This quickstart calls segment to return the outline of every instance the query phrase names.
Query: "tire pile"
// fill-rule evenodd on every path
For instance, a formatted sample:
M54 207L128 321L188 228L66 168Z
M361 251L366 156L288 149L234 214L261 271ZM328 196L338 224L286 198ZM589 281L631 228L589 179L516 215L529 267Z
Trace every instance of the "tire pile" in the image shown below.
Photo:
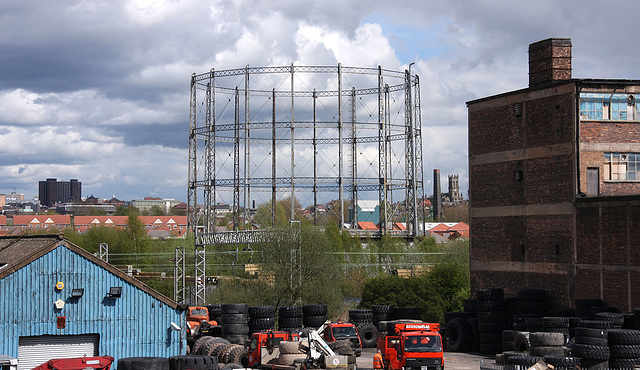
M223 304L221 307L221 314L220 318L223 338L227 339L230 343L239 344L244 344L248 337L249 333L249 325L248 304Z
M118 359L117 368L124 370L210 370L218 370L219 364L217 357L203 356L181 355L183 356L173 356L168 358L152 357L131 357Z
M196 356L196 357L200 356L216 358L218 363L231 364L237 364L246 367L248 360L248 350L242 345L230 343L227 339L219 337L206 336L196 340L193 346L190 357Z
M506 318L504 302L504 294L502 289L496 288L490 288L488 289L479 289L476 291L477 305L477 318L479 323L480 345L479 343L480 352L484 354L496 354L502 352L502 332L506 327Z
M303 311L301 306L280 306L278 310L278 326L279 330L290 331L298 331L302 329L303 325Z
M376 346L376 342L378 335L378 331L377 327L374 323L374 314L372 309L351 309L349 312L349 322L355 325L357 328L361 343L363 348L372 348Z
M310 304L303 306L303 324L305 328L312 328L316 329L323 325L327 320L327 305L323 304Z
M266 305L268 306L251 306L248 308L249 320L248 325L250 334L264 330L275 329L275 307Z

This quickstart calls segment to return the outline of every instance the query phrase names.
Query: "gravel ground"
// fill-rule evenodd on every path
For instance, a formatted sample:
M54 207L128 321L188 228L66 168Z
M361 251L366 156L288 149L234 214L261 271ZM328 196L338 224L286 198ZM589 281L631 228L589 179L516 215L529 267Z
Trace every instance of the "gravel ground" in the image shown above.
M450 370L479 370L481 360L490 361L494 359L493 356L489 356L478 354L451 352L444 352L445 369ZM376 352L376 348L366 348L362 350L362 354L357 360L358 369L372 369L373 360L373 356Z

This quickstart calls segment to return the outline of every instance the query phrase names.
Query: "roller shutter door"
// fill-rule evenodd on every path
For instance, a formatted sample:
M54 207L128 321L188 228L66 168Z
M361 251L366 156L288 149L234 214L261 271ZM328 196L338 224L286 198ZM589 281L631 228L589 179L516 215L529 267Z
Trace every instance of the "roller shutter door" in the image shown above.
M42 336L20 337L19 339L18 360L18 370L29 370L51 359L63 358L86 357L98 356L99 338L99 334L88 334L84 335L67 335L63 336L49 335Z

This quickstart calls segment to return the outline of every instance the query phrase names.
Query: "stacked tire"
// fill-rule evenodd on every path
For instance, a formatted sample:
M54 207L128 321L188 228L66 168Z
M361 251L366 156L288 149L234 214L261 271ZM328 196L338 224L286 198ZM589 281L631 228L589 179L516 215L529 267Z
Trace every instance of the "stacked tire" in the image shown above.
M376 344L378 329L373 320L374 315L373 310L365 309L353 309L349 311L349 321L357 327L361 343L363 348L372 348L376 346Z
M220 337L205 336L200 338L195 341L191 350L191 355L197 355L210 356L217 357L217 352L216 354L212 354L216 348L224 346L231 344L228 340Z
M422 313L420 307L395 307L392 311L392 316L394 320L421 320L421 315Z
M117 368L123 370L169 370L169 361L167 358L153 357L129 357L127 358L120 358L117 363Z
M594 314L594 319L597 321L603 321L610 322L612 327L618 329L622 328L625 319L623 314L611 312L599 312Z
M301 342L295 341L282 341L278 344L279 350L279 356L276 362L280 365L291 365L297 360L305 359L306 357L305 353L301 350L300 346Z
M371 307L371 308L373 315L373 321L374 325L379 326L380 321L387 321L391 319L391 315L390 314L391 310L391 306L387 305L375 305Z
M626 369L635 368L635 366L640 366L640 331L628 329L612 329L607 331L608 343L610 352L609 367L612 369Z
M542 318L542 331L550 333L561 333L565 339L565 344L568 341L570 333L569 326L570 328L570 319L567 317L557 317L549 316Z
M310 304L303 306L303 324L305 328L314 328L316 329L323 325L323 323L327 321L327 315L328 311L327 309L327 305L323 304Z
M249 320L248 324L249 326L249 332L253 333L276 328L275 327L275 307L266 305L268 306L251 306L248 308Z
M503 299L504 295L503 290L499 288L490 288L486 289L479 289L476 291L477 305L477 318L479 323L480 341L480 352L484 354L494 354L502 352L502 332L505 328L505 308Z
M566 351L564 345L565 341L565 337L562 333L546 332L534 332L529 334L529 348L528 353L533 356L537 356L541 357L548 356L564 356Z
M589 315L590 310L594 307L602 307L603 303L601 299L592 299L587 298L583 299L575 299L575 308L576 316L583 318L590 318Z
M209 304L211 305L207 305L207 307L209 315L209 320L212 320L217 322L220 323L221 319L220 320L221 314L221 305L217 304Z
M248 337L249 333L249 325L248 304L223 304L221 307L221 320L223 337L233 344L244 344Z
M605 369L609 366L608 361L610 357L610 351L608 347L607 333L605 330L591 327L584 327L585 322L581 321L579 325L575 330L575 343L571 350L572 356L581 358L581 365L586 368L601 369Z
M279 330L290 331L295 331L300 330L303 326L303 313L302 306L280 306L278 310L278 326Z
M547 310L547 297L546 290L542 289L522 289L518 291L518 306L520 314L531 314L540 317L544 316Z

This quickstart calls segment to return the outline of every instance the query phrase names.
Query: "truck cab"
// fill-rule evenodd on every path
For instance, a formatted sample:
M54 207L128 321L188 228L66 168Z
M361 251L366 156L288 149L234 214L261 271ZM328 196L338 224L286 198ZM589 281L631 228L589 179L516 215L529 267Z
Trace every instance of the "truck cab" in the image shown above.
M248 343L248 368L260 368L260 366L268 363L279 356L278 344L282 341L300 341L300 334L283 331L268 330L268 331L253 333Z
M353 323L345 323L339 320L337 323L325 323L324 328L322 332L322 336L325 341L329 343L339 340L349 340L352 344L355 356L360 356L361 354L362 345L360 339L357 328Z
M219 326L217 322L213 320L209 320L209 312L207 307L197 306L193 306L188 308L186 315L187 325L188 329L187 336L187 341L191 344L197 339L203 336L221 336L222 334L221 326Z
M378 338L377 345L382 354L386 369L401 370L444 370L444 364L442 339L439 333L439 324L435 323L404 323L400 324L395 324L395 333L386 336L382 338Z

